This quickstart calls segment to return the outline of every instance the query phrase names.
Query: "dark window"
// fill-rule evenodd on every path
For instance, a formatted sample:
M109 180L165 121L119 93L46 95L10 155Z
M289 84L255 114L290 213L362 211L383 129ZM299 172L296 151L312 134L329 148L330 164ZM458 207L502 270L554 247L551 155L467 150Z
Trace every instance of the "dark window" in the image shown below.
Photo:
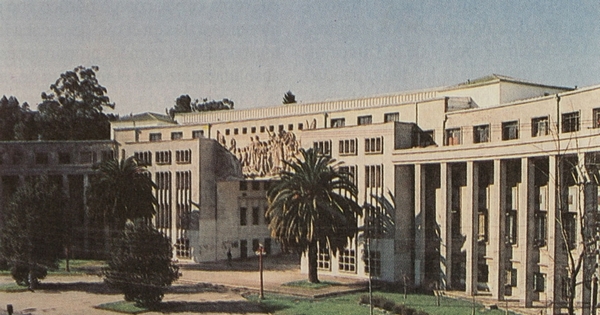
M372 276L379 277L381 274L381 253L380 251L376 251L370 250L368 256L366 253L365 256L365 260L364 271L366 274L370 274Z
M293 131L294 127L294 125L292 124L288 124L288 131Z
M225 135L230 135L230 129L226 129L225 131Z
M487 242L488 238L488 214L486 209L480 209L478 213L478 241L481 242Z
M376 138L366 138L365 141L365 150L364 148L365 153L383 153L383 144L382 146L383 139L382 137L378 137Z
M339 253L338 266L340 271L347 272L355 272L356 270L356 255L355 250L351 249L345 249L344 251L340 251Z
M400 120L400 116L398 112L394 112L396 113L388 113L384 114L384 122L393 122L398 121Z
M545 281L546 275L542 273L536 272L534 274L534 291L537 292L544 292L545 290Z
M260 182L258 181L252 181L252 190L260 190Z
M156 152L155 153L155 161L157 165L166 165L171 164L172 159L171 158L171 151L158 151Z
M593 128L600 128L600 108L596 108L594 109L593 110Z
M568 245L570 250L577 248L577 228L576 213L572 212L562 212L562 223L566 236Z
M279 125L278 128L279 133L280 132L284 131L284 125Z
M248 247L247 240L240 240L240 258L247 258L248 253Z
M474 137L473 140L474 143L478 143L489 142L490 140L490 124L486 125L475 126L473 130Z
M264 250L266 254L270 254L271 252L272 242L270 238L265 238L264 243Z
M252 210L252 224L255 225L259 225L259 207L253 207Z
M192 131L192 138L195 139L202 138L204 135L204 131L202 130L194 130L196 131Z
M274 131L274 126L272 125L269 126L269 131L272 132Z
M149 136L149 140L152 141L161 141L162 139L162 134L160 133L150 133Z
M425 147L436 144L435 143L434 138L434 130L425 130L427 131L423 131L420 136L420 141L419 145L422 147Z
M183 138L183 133L181 132L172 132L171 135L171 140L178 140Z
M252 248L254 252L258 251L258 250L260 246L259 239L253 239L252 242Z
M265 132L265 126L260 126L260 132L263 133Z
M549 131L549 119L546 115L546 117L541 117L533 118L532 121L532 137L535 137L548 135Z
M518 139L519 137L519 126L518 121L509 121L511 122L506 122L502 123L502 140L509 140Z
M334 118L336 119L331 119L331 127L333 128L344 127L345 125L345 119L343 118Z
M298 130L303 130L303 123L298 123Z
M48 153L44 152L39 152L35 154L35 163L38 164L48 164Z
M489 270L488 265L484 262L480 262L479 261L477 270L478 274L478 282L480 282L484 283L489 281Z
M323 155L330 156L331 154L331 141L319 141L313 143L313 147L317 153L318 152Z
M71 162L71 154L67 152L60 152L59 155L59 164L70 164Z
M256 129L257 131L256 127L251 127L251 133L256 133Z
M461 144L461 132L460 128L452 128L454 129L450 129L446 130L446 145L451 146L453 145L457 145Z
M246 191L248 188L247 181L240 181L239 184L239 190L242 191Z
M370 115L366 115L368 116L359 116L357 120L357 124L360 125L367 125L372 124L372 116Z
M517 211L515 210L507 210L506 215L506 244L513 245L517 243L517 228L518 230L517 221Z
M506 280L506 285L512 287L516 287L517 285L517 269L513 268L506 270L506 277L505 282Z
M247 128L245 127L243 128L242 129L242 134L247 134Z
M580 113L578 112L569 112L571 113L566 113L562 114L562 132L564 133L571 132L575 132L580 130Z
M234 135L238 135L238 132L239 134L238 128L234 128Z
M319 247L318 251L318 255L317 259L318 269L323 270L330 270L331 268L331 257L329 249L325 247Z
M534 244L539 247L542 247L546 245L547 233L547 211L535 211L535 227Z
M241 207L240 210L240 226L246 226L247 224L247 208L243 207Z

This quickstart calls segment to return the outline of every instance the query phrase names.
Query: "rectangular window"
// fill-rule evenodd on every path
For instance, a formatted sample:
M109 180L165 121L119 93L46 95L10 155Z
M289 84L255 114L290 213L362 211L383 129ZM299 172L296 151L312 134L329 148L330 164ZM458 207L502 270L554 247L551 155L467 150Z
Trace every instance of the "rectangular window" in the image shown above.
M546 245L547 235L547 211L535 211L534 217L535 219L535 228L534 241L534 245L538 247L542 247Z
M252 244L252 246L253 252L257 252L260 246L260 244L259 239L253 239Z
M103 161L112 160L114 157L114 151L112 150L103 150L101 153L101 161Z
M239 184L239 189L240 191L244 191L248 190L248 184L247 186L248 182L246 181L240 181Z
M487 242L488 236L488 214L486 209L480 209L478 213L478 241L481 242Z
M160 133L150 133L149 136L149 141L161 141L162 139L162 134Z
M425 130L427 131L423 131L420 136L420 141L419 145L422 147L425 147L436 144L435 143L434 139L434 130Z
M246 226L247 224L247 208L243 207L240 207L240 226Z
M570 212L563 212L561 216L562 220L562 224L565 232L569 249L572 250L577 247L577 228L576 213Z
M192 132L192 138L195 139L201 138L204 137L204 130L195 130L193 131Z
M519 137L519 125L518 121L511 121L509 122L503 122L502 125L502 140L511 140L518 139Z
M573 112L567 113L562 114L562 132L564 133L571 132L575 132L580 130L580 114L577 110L577 112Z
M593 128L600 128L600 108L596 108L594 109L593 110Z
M400 116L398 112L394 112L396 113L388 113L384 114L384 122L393 122L400 121Z
M256 129L257 131L256 127L251 127L251 133L254 133L252 134L256 133Z
M487 264L486 265L485 260L481 261L479 261L478 263L477 274L478 272L477 278L478 276L478 282L488 282L489 280L489 268Z
M517 269L513 268L511 268L506 270L506 277L505 282L506 280L506 285L512 287L516 287L518 282L516 281L518 280L517 275Z
M372 116L370 115L366 115L368 116L359 116L357 120L357 124L360 125L367 125L372 124Z
M225 131L225 135L230 135L230 129L226 129Z
M239 133L239 132L238 128L234 128L234 135L238 135Z
M550 117L546 116L545 117L541 117L533 118L532 121L532 137L536 137L548 135L549 131L549 118Z
M260 190L260 181L253 181L251 182L252 188L252 190L256 190L254 191Z
M334 128L344 127L345 125L345 119L343 118L334 118L336 119L331 119L331 127Z
M303 123L298 123L298 130L303 130Z
M35 154L35 164L48 164L48 153L46 152L39 152Z
M240 258L247 258L248 254L248 247L247 240L240 240Z
M473 142L476 143L480 143L489 142L490 140L490 125L488 124L486 125L475 126L473 129L473 137L474 135Z
M264 133L266 129L265 126L260 126L260 132L263 133Z
M365 168L365 188L378 188L382 187L382 181L383 177L382 170L382 165L366 165Z
M191 163L192 157L191 158L192 154L191 149L187 149L189 150L177 150L176 153L176 163L179 164L187 164Z
M545 281L546 275L543 273L535 272L534 275L534 291L537 292L544 292L545 290Z
M255 225L259 225L259 207L253 207L252 210L252 224Z
M80 163L83 164L90 164L94 163L94 153L90 151L82 151L84 152L80 152Z
M134 153L134 157L138 163L139 164L143 166L148 166L152 165L152 153L149 151L144 151L142 152L136 152Z
M171 140L178 140L183 138L183 132L172 132L171 135Z
M71 154L67 152L60 152L59 155L59 164L70 164L71 162Z
M280 125L278 126L278 130L281 134L282 131L284 131L284 125Z
M318 252L317 262L317 266L319 270L330 270L331 268L331 259L330 252L328 248L323 248L319 247Z
M357 153L357 139L349 139L345 140L340 140L339 143L339 154L342 155L356 155Z
M340 271L345 272L349 272L353 273L356 272L356 254L354 249L345 249L345 250L339 253L339 262L338 266Z
M370 252L369 250L369 255L365 254L365 262L364 271L366 274L370 274L372 276L377 277L381 276L381 252L379 251L375 251L371 250Z
M506 244L509 245L513 245L517 243L517 228L518 230L517 221L517 211L515 210L507 210L506 213Z
M287 130L289 131L293 131L294 127L294 125L292 124L288 124L288 126Z
M448 146L457 145L461 144L461 132L460 128L453 128L451 129L447 129L446 132L446 145Z
M331 156L331 141L319 141L317 142L313 142L313 147L315 151L327 156Z
M383 153L383 137L378 137L374 138L366 138L365 141L365 153L375 154L379 154Z
M339 168L339 172L341 175L346 177L352 182L356 185L356 176L355 172L356 168L355 166L340 166Z
M272 125L269 126L269 131L272 132L274 132L274 126Z
M157 165L167 165L171 164L171 151L158 151L156 152L155 153L155 160Z

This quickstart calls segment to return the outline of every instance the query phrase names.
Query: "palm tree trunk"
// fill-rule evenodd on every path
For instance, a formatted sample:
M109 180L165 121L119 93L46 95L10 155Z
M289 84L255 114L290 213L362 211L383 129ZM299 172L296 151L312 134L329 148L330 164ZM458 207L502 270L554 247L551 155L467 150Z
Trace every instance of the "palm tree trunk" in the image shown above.
M309 245L308 252L308 272L309 282L314 283L319 283L317 268L317 243L312 241Z

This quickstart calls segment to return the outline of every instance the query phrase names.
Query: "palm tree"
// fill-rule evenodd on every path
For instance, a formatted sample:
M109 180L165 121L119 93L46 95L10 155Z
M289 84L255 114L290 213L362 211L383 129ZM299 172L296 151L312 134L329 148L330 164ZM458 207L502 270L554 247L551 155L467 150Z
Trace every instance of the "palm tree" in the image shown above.
M355 236L357 229L357 217L362 214L362 210L356 201L357 189L349 176L340 172L334 160L312 149L306 150L300 149L301 158L293 161L285 161L286 169L280 172L277 183L271 186L267 193L269 206L265 215L270 219L269 227L272 236L281 242L284 247L299 249L308 256L309 266L309 282L318 283L317 266L317 255L318 247L328 248L334 253L345 248L350 238Z
M101 216L104 222L105 236L105 246L108 251L111 230L118 231L123 229L127 221L135 221L141 219L150 220L155 213L156 199L153 194L154 183L146 172L144 167L140 166L134 156L124 159L110 159L104 161L96 167L95 174L92 178L88 203L91 211L97 216Z

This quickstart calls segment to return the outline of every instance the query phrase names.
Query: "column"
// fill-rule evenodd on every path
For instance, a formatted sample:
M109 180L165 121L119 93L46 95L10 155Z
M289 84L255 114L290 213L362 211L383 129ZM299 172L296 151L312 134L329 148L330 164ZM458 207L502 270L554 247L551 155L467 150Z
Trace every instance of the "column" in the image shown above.
M559 227L556 221L558 214L560 216L558 204L559 199L557 197L560 178L558 170L559 157L553 155L548 157L549 160L548 165L549 178L548 183L548 216L547 220L548 228L547 242L548 258L550 263L548 268L546 288L548 300L548 314L555 314L560 308L556 306L556 302L561 301L560 282L561 273L559 272L557 267L560 263L558 261L557 250L560 245L560 232Z
M417 287L421 285L424 278L424 265L426 246L425 242L426 222L425 218L426 214L425 203L425 186L426 174L424 165L420 164L416 164L415 167L414 179L415 183L414 200L415 212L414 210L415 220L415 251L414 274L414 283Z
M531 164L532 162L527 158L521 158L521 181L519 185L519 195L517 216L518 228L517 232L520 264L520 269L518 272L518 280L517 284L521 291L520 298L520 304L526 307L532 306L533 294L533 272L532 268L534 263L532 257L534 229L534 219L533 193L531 193L534 186L534 168Z
M489 278L490 290L493 298L500 300L504 300L505 284L505 276L504 257L503 253L505 245L505 210L506 208L504 195L505 195L506 180L505 171L501 160L497 159L493 161L493 185L490 190L489 229L489 255L491 258L489 265Z
M583 227L585 229L594 229L596 228L590 225L594 223L591 218L597 210L597 191L588 178L588 174L585 171L585 153L578 153L578 170L584 170L578 173L578 183L585 183L578 187L578 204L581 208L580 215L582 214L584 218L578 217L578 221L584 219L585 219L588 225ZM577 286L579 291L577 296L580 301L576 301L582 303L582 315L590 315L592 278L594 270L595 257L584 256L583 267L579 273L578 280L584 283L584 285ZM583 235L591 235L585 232L583 233L578 233L578 239ZM582 242L588 243L591 237L589 236ZM582 227L580 224L577 226Z
M466 168L466 193L463 199L463 212L464 216L462 220L465 224L465 233L466 267L466 272L465 276L466 284L466 295L474 295L477 293L478 271L478 245L477 241L478 231L478 197L479 181L478 164L472 161L468 161Z
M440 163L440 193L438 205L436 208L436 221L439 227L440 243L440 289L451 289L451 265L452 261L451 256L452 250L451 223L451 215L452 173L451 166L447 163Z
M90 185L89 175L86 173L83 177L83 200L84 216L83 245L83 249L84 253L88 253L90 249L89 246L89 224L90 220L89 215L89 208L87 204L87 195ZM103 236L104 238L104 233Z

